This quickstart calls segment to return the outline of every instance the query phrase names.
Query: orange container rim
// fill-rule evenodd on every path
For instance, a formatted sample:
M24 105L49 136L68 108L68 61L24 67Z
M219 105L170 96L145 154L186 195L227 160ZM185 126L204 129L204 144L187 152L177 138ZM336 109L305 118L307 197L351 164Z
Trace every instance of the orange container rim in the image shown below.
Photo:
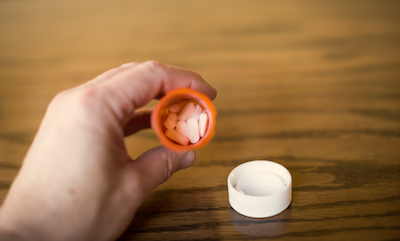
M155 107L152 113L151 120L151 124L162 144L169 149L174 151L183 152L188 150L197 149L201 148L210 142L214 135L216 118L217 113L215 108L212 102L209 97L201 93L188 88L180 88L171 91L161 98ZM167 112L167 108L171 105L185 99L188 99L196 102L207 112L208 116L208 127L206 133L197 143L184 146L176 143L167 138L164 133L163 120Z

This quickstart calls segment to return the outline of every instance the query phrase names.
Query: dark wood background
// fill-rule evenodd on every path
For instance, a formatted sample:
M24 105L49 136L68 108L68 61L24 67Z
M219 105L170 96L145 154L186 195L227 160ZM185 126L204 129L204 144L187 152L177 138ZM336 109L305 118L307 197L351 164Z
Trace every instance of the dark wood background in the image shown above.
M80 84L109 69L127 62L153 59L164 63L177 65L197 71L219 91L215 104L218 111L216 136L208 146L197 152L197 161L193 167L179 172L153 192L141 207L128 230L122 235L121 240L197 239L243 240L252 239L288 240L400 240L400 1L332 1L215 1L211 0L181 1L130 1L126 0L106 1L0 0L0 202L2 202L32 140L51 97L60 91ZM293 177L293 201L289 208L279 215L265 219L250 219L237 214L230 208L227 198L226 178L231 170L240 163L254 159L265 159L275 161L287 167ZM125 139L129 150L134 157L159 143L153 131L147 130Z

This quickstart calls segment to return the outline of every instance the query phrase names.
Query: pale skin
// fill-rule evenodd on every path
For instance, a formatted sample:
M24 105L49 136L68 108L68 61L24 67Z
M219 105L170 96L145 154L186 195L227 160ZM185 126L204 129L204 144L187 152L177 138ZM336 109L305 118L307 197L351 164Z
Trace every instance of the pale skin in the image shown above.
M59 94L52 100L31 146L0 210L0 240L113 240L119 237L128 226L140 206L146 197L155 187L168 180L171 175L177 171L192 166L196 154L192 151L181 153L171 151L162 146L155 147L134 160L127 153L124 137L150 126L150 111L137 110L153 99L159 97L173 89L187 87L198 91L214 99L217 91L203 80L197 73L177 67L164 65L154 61L141 63L129 63L110 70L84 84Z

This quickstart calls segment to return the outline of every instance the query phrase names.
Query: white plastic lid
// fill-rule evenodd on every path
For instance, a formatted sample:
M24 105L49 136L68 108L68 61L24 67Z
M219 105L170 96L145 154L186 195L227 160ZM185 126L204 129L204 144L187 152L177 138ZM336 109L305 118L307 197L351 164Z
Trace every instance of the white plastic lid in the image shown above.
M232 208L237 212L245 216L256 218L264 218L273 216L278 214L285 210L290 205L292 197L292 177L288 170L283 166L275 162L263 160L255 160L241 164L232 170L227 179L229 202Z

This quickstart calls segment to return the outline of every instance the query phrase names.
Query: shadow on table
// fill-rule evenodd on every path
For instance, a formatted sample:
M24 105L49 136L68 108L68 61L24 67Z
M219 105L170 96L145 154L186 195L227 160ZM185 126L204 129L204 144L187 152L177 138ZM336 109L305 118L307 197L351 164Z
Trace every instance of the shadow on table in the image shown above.
M272 237L281 235L285 230L287 226L288 222L291 218L291 209L289 205L289 208L277 215L272 217L259 219L251 218L241 215L231 208L230 210L231 220L232 224L236 230L247 236L260 238L265 237Z

